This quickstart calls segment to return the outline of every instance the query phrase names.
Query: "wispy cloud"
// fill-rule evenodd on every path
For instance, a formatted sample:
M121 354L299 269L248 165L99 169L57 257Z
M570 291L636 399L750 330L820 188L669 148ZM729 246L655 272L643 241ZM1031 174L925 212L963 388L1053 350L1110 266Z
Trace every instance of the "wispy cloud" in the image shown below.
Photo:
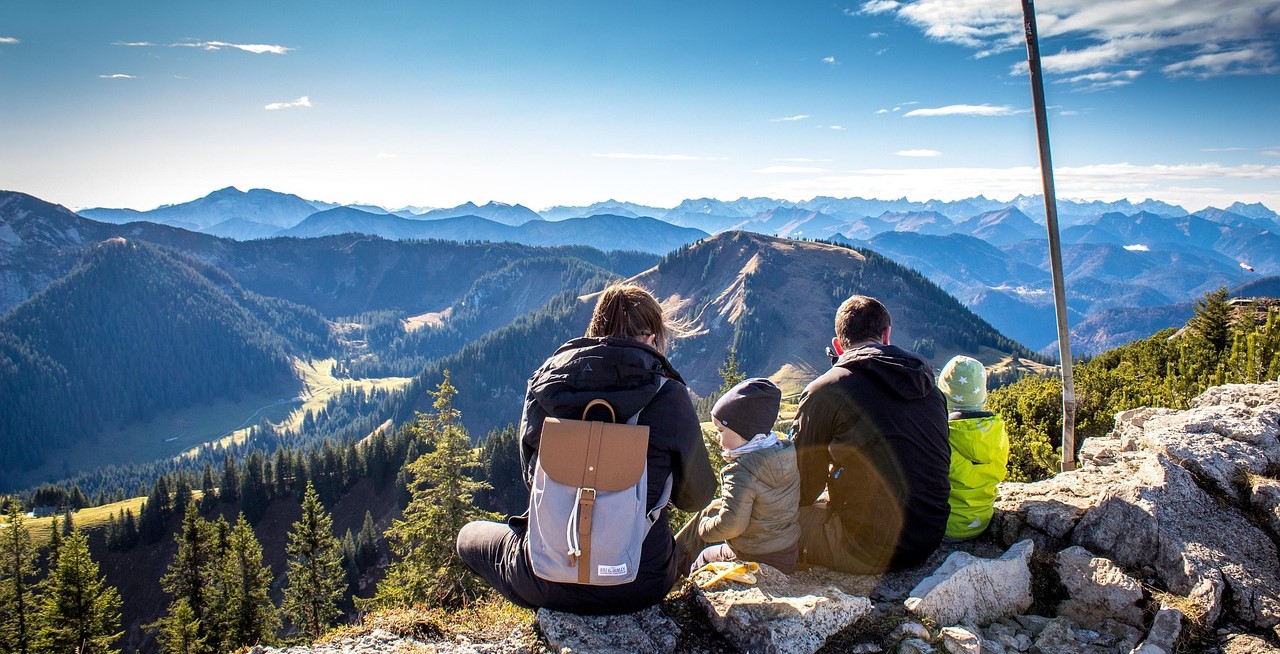
M172 44L177 47L192 47L199 48L211 51L217 51L223 48L229 48L236 49L256 54L284 54L292 50L291 48L279 45L263 44L241 44L217 41L201 41L199 42L182 43Z
M1208 78L1236 74L1277 73L1275 65L1275 52L1268 48L1255 47L1232 51L1205 53L1191 59L1164 66L1161 70L1172 77L1191 76L1201 78Z
M836 57L832 56L827 56L822 59L823 64L824 63L833 65L838 64Z
M873 113L876 115L885 114L889 113L889 109L887 109L882 108L877 110Z
M817 167L789 166L769 166L763 168L752 170L751 173L772 174L816 174L830 172L828 169Z
M1280 150L1265 150L1260 152L1261 155L1268 156L1280 156Z
M599 158L631 160L687 161L717 161L726 160L726 157L708 157L678 154L635 153L616 152L612 153L592 153L588 156Z
M1144 244L1133 244L1129 245L1125 245L1123 249L1130 251L1146 252L1150 250L1148 246Z
M810 116L806 114L798 114L790 116L775 118L771 119L770 122L790 122L801 121L809 118Z
M922 158L940 157L942 153L940 151L931 149L910 149L895 152L896 156Z
M1171 76L1207 77L1274 71L1275 62L1266 54L1274 54L1275 31L1280 14L1280 0L1162 0L1156 7L1151 0L1061 0L1038 8L1037 21L1044 55L1042 62L1045 74L1065 74L1114 68L1160 70ZM977 57L1023 48L1024 41L1021 11L1018 3L995 3L984 0L919 0L905 4L890 0L873 0L862 5L862 14L893 13L900 19L922 31L928 38L974 49ZM1011 68L1014 74L1025 74L1025 61Z
M1234 146L1230 147L1201 148L1201 152L1236 152L1249 150L1249 148Z
M830 125L826 128L835 131L845 131L848 129L844 126L840 125Z
M894 0L870 0L862 5L860 13L873 15L898 10L902 4Z
M873 39L877 39L886 35L882 32L872 32L868 34L869 38Z
M383 152L379 152L375 155L375 159L387 159L394 158L398 155L391 153Z
M275 102L265 105L264 109L271 111L294 108L308 108L312 106L308 96L303 96L295 100L286 102Z
M12 37L0 37L0 44L9 45L14 45L20 43L19 39Z
M116 73L114 74L106 74L98 75L99 78L104 79L136 79L136 76L128 74L120 73Z
M168 44L164 47L198 48L209 51L217 51L227 48L235 49L256 54L284 54L293 50L293 48L272 44L252 44L234 43L219 41L201 41L192 40ZM133 41L131 42L117 42L113 45L127 47L155 47L159 44L148 41Z
M1006 105L996 105L984 104L980 105L958 104L940 107L915 109L905 113L904 117L970 116L980 116L985 117L1014 115L1025 111Z
M825 162L830 161L830 159L818 159L799 157L792 157L788 158L775 158L773 161L787 163L802 163Z

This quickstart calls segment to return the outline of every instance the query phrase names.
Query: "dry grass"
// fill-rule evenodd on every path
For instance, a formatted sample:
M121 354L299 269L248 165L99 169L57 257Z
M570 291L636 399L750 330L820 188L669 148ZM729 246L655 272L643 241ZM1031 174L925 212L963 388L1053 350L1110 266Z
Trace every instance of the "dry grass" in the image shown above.
M496 595L490 595L463 609L450 611L438 608L398 609L382 610L365 616L359 624L336 628L325 635L320 642L331 642L347 638L357 638L378 629L404 637L427 641L452 640L460 635L474 642L501 642L516 632L523 632L526 639L537 639L532 628L535 613L516 606Z

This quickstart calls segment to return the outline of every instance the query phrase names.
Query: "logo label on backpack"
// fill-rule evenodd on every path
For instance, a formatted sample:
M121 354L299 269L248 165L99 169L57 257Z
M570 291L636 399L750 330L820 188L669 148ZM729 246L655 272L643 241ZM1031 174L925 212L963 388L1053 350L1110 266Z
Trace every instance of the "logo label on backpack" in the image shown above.
M597 565L597 574L600 576L623 576L627 575L627 565L625 563L617 565Z

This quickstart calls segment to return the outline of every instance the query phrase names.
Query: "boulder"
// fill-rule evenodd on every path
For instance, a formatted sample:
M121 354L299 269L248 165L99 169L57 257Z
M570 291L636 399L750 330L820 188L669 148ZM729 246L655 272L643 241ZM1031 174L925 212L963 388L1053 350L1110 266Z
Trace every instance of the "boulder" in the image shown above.
M1015 544L999 559L982 559L963 552L953 552L936 571L913 589L910 596L904 603L909 610L942 625L951 625L966 622L985 624L1003 617L1023 613L1032 603L1031 576L1028 564L1035 545L1029 540Z
M1222 654L1280 654L1280 650L1270 644L1262 638L1247 634L1227 634L1220 639Z
M708 589L699 589L697 599L706 609L712 626L728 640L742 650L758 653L812 653L822 647L828 637L858 621L872 611L872 602L866 597L852 596L833 586L808 583L804 575L788 576L766 565L762 565L754 586L725 580Z
M1136 627L1144 626L1143 610L1137 605L1145 597L1140 583L1122 571L1110 559L1095 557L1082 547L1073 546L1057 554L1057 573L1070 598L1058 604L1058 613L1085 628L1099 630L1104 628L1109 619Z
M636 613L608 616L582 616L543 609L537 610L536 621L553 652L585 654L669 654L674 651L678 640L679 629L675 622L665 615L655 606Z

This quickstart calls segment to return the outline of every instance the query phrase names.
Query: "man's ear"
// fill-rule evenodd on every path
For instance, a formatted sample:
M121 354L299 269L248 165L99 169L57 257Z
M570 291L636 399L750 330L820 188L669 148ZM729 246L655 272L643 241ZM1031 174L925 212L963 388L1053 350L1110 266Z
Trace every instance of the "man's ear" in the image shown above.
M892 326L888 326L884 331L882 341L884 345L890 345Z

